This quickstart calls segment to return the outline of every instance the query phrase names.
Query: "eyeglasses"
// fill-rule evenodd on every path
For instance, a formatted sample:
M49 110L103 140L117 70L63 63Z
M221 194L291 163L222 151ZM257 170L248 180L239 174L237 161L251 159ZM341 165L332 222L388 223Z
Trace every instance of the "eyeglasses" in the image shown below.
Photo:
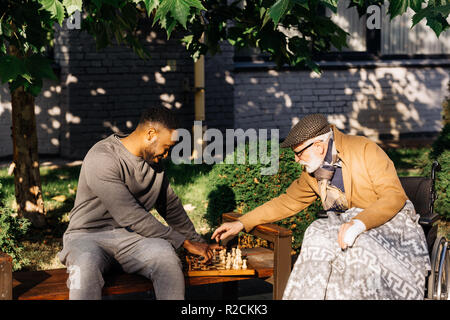
M308 148L315 143L313 142L311 143L307 146L299 151L293 151L298 158L300 158L302 153Z

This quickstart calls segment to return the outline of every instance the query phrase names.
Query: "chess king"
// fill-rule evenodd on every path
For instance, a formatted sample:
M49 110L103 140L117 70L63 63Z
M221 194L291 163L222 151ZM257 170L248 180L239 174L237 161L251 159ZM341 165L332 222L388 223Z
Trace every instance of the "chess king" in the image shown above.
M244 215L237 221L222 224L212 235L212 239L221 240L235 235L244 229L248 232L259 224L270 223L296 214L310 205L319 197L329 218L314 221L306 230L300 254L293 268L282 299L424 299L425 276L430 267L427 245L423 231L417 222L418 218L412 203L407 197L400 183L393 163L380 147L366 137L343 134L321 114L312 114L301 119L291 130L280 147L291 147L295 154L295 161L304 166L303 172L287 189L285 193L267 202Z
M167 156L169 150L174 143L171 138L172 134L177 127L176 118L167 108L149 108L143 113L136 129L129 135L113 134L95 144L86 155L82 164L74 207L71 211L69 225L63 237L63 249L58 255L62 263L66 265L71 273L69 277L70 299L100 299L104 283L102 275L115 264L119 264L126 273L137 273L152 279L157 299L184 299L185 286L181 263L174 249L182 246L190 253L202 256L207 261L212 258L212 246L208 245L195 230L179 199L170 186L168 179L159 162ZM167 226L159 222L149 211L153 206L169 225Z

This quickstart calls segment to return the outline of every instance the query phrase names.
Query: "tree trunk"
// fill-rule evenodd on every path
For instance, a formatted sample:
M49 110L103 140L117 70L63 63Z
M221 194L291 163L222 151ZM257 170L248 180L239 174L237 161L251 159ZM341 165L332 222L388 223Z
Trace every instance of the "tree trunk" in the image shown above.
M46 226L44 204L42 194L39 165L37 135L34 98L31 94L26 92L22 86L11 92L12 112L13 161L15 166L14 170L15 182L15 192L19 215L29 219L34 227L41 228Z

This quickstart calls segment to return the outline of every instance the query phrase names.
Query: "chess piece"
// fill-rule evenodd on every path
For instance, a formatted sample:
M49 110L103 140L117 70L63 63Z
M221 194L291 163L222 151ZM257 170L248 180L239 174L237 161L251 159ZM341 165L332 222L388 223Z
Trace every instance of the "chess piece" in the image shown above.
M245 270L247 269L247 259L243 259L242 269Z

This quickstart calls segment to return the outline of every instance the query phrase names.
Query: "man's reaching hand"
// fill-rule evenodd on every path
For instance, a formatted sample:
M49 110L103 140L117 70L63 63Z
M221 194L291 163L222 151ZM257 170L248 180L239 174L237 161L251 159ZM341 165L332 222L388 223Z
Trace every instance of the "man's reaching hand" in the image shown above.
M218 249L222 248L219 245L215 244L210 245L205 243L191 241L189 240L185 240L183 244L183 247L189 252L196 255L202 256L204 259L202 262L208 263L213 257L213 249Z
M244 229L244 225L239 221L236 221L232 222L228 222L223 224L218 228L215 230L211 238L216 240L216 242L218 242L227 238L233 236L237 235L240 231Z

